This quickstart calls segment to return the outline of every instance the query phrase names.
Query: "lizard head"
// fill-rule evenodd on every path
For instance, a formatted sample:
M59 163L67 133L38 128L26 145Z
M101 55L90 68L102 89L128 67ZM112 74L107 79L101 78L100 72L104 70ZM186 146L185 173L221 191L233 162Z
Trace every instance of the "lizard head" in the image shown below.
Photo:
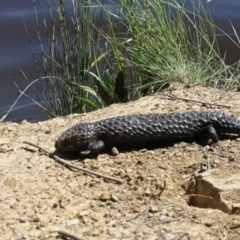
M55 148L60 152L77 152L85 150L88 146L92 139L94 139L95 133L94 125L90 123L82 123L74 126L62 133L55 143Z

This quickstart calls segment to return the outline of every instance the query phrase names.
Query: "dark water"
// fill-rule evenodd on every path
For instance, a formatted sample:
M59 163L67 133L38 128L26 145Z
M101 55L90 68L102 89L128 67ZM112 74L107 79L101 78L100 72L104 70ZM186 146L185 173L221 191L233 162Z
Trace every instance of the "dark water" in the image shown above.
M32 57L32 53L22 19L26 22L35 51L38 52L39 50L36 38L34 23L34 18L35 18L33 5L31 0L9 0L7 1L0 1L0 118L5 114L19 95L19 89L14 85L14 81L18 85L21 90L33 80L37 78L37 74ZM222 29L229 34L233 33L230 22L231 22L240 34L240 0L213 0L208 3L204 0L203 3L210 8L213 17L217 25ZM47 115L42 112L32 101L23 96L6 120L11 121L20 121L24 119L34 122L35 121L47 119ZM238 47L234 46L228 38L220 36L219 39L219 43L222 53L226 55L226 61L231 64L238 60L240 56L240 51ZM67 8L71 9L71 0L65 0ZM34 98L35 94L31 92L26 93ZM42 5L43 11L47 11L47 6ZM25 79L23 72L27 76L28 80ZM38 2L48 2L46 1L37 1Z

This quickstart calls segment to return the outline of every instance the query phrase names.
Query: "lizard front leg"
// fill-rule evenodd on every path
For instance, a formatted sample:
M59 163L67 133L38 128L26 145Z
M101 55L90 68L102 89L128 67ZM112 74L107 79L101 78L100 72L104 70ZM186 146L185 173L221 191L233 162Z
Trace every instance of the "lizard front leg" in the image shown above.
M98 153L104 148L105 144L103 140L93 140L95 141L91 141L88 146L86 150L80 151L79 154L81 157L85 157L91 155L96 155Z

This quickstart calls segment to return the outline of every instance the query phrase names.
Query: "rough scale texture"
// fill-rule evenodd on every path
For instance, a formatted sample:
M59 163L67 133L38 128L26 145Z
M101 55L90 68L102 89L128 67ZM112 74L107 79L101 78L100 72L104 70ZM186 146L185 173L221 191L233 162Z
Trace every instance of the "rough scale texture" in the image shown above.
M63 152L78 152L83 156L99 153L105 146L116 146L119 144L140 143L149 142L155 142L163 143L170 140L173 141L187 140L194 139L199 136L205 135L215 143L218 141L218 134L231 133L240 134L240 121L232 116L228 116L219 112L204 112L190 111L192 112L159 114L143 114L119 116L98 121L78 124L69 129L59 137L55 144L56 150Z

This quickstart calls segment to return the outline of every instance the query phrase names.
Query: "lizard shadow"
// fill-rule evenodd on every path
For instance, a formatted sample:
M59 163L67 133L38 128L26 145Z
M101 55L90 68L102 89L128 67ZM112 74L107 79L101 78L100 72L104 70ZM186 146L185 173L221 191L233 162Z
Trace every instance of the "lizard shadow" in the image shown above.
M125 153L133 151L138 151L144 149L150 150L172 147L174 144L182 142L189 143L189 144L194 142L198 144L203 147L207 145L211 145L215 146L205 137L207 136L199 136L199 137L192 139L180 140L168 140L164 142L157 142L159 141L151 142L152 141L148 142L139 143L137 142L128 144L124 143L116 145L109 146L104 148L100 153L87 156L88 157L83 157L79 155L79 152L58 152L57 150L52 153L57 156L66 160L79 160L81 161L87 158L90 159L96 160L97 155L102 154L108 154L113 156L111 152L112 147L116 147L120 153ZM228 134L223 134L219 135L219 140L224 140L228 139L233 140L237 139L239 137L238 135Z

